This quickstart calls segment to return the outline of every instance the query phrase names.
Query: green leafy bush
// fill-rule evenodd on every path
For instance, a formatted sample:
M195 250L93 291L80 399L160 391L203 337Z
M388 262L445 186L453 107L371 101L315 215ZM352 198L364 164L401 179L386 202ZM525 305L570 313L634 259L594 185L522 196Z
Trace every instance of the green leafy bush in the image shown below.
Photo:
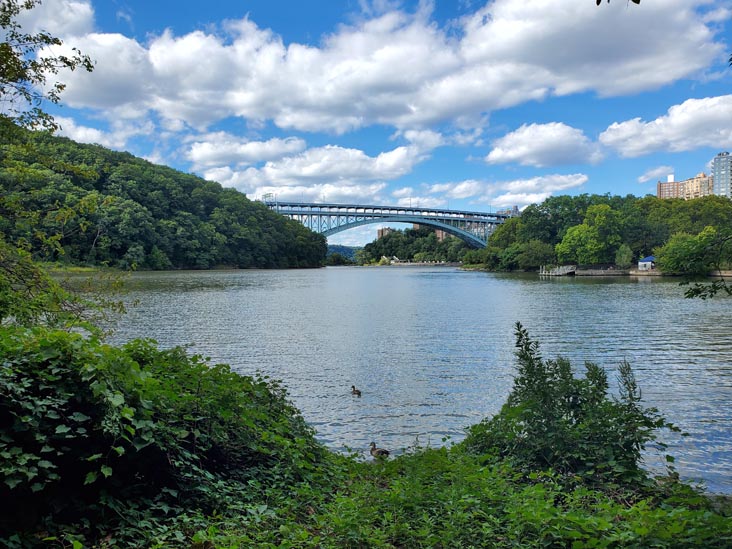
M498 414L471 427L464 444L469 450L479 453L493 453L511 460L521 468L532 471L553 470L563 475L578 476L593 482L636 483L647 476L641 465L641 453L647 444L656 440L657 430L663 428L678 430L653 409L640 405L640 393L629 365L626 361L619 368L619 398L609 398L607 373L593 363L585 363L586 374L584 379L575 378L569 361L563 358L545 360L540 356L538 343L531 340L526 330L518 322L515 328L518 366L514 386L506 402Z
M673 499L650 497L629 501L587 486L568 487L561 475L554 473L533 473L525 475L503 460L488 462L458 445L451 448L418 449L389 462L353 464L344 483L309 523L281 527L283 547L334 548L354 547L407 548L431 547L440 548L476 547L495 548L675 548L728 548L732 543L732 520L711 511L704 498L690 490L678 489ZM219 547L262 546L235 535L232 527L229 538L218 533L206 538Z
M15 504L0 516L0 541L18 544L63 531L75 531L92 539L111 534L147 538L164 517L197 510L207 514L221 512L229 506L262 499L265 486L288 485L317 480L325 452L297 410L287 401L283 387L267 379L241 376L220 365L210 366L199 357L188 357L182 349L159 351L151 341L135 341L119 349L76 334L42 328L26 329L14 327L0 331L0 499Z

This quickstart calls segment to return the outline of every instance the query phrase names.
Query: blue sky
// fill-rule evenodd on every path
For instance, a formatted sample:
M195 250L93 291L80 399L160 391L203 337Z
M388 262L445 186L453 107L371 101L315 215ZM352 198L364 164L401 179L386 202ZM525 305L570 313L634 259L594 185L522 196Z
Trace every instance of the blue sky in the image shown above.
M638 5L619 0L597 6L593 0L398 1L394 0L230 1L46 0L23 20L27 29L46 29L63 38L67 47L76 46L96 60L95 72L59 75L67 85L60 108L53 108L64 134L78 141L100 143L234 187L254 198L271 191L284 200L447 207L486 211L532 203L557 194L601 193L646 195L671 173L681 180L706 170L716 152L732 149L732 69L727 66L731 45L732 0L644 0ZM374 239L374 225L331 237L331 243L360 244Z

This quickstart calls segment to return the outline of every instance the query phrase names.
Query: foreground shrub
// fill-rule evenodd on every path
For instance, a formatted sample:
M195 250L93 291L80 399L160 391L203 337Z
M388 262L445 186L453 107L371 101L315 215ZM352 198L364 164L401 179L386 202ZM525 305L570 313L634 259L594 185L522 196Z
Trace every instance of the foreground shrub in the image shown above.
M69 529L94 539L106 535L139 536L137 541L153 535L162 518L197 509L208 514L263 498L263 492L277 483L288 485L315 480L324 452L297 410L287 400L284 389L270 380L237 375L224 366L209 366L199 357L188 357L182 349L160 351L150 341L135 341L119 349L66 332L43 329L8 328L0 333L0 501L14 503L0 517L0 543L23 544Z
M553 473L521 474L508 461L494 460L486 463L482 456L467 452L459 445L452 448L422 449L386 463L354 465L348 485L342 488L315 518L315 534L302 540L295 535L303 531L292 528L291 546L319 548L369 547L392 548L550 548L696 548L721 549L732 547L732 519L711 511L707 499L678 484L669 497L650 497L624 502L603 491L585 486L568 488L561 475Z
M538 343L531 340L526 330L518 322L515 330L518 366L514 386L506 402L498 414L471 427L464 444L469 450L478 453L491 453L509 459L523 469L531 471L553 470L563 475L578 476L590 482L612 482L630 485L646 480L646 472L641 468L642 452L648 443L657 442L657 431L663 428L678 430L664 419L655 409L643 407L640 403L641 395L629 364L623 361L619 369L619 398L608 397L608 381L606 372L595 364L587 363L585 379L574 378L569 360L562 358L546 361L540 356Z

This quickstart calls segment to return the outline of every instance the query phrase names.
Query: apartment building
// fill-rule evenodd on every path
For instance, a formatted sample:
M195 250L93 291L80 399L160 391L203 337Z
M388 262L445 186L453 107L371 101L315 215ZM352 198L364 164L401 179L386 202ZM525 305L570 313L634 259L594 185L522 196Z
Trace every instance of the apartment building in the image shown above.
M657 182L657 197L665 199L668 198L681 198L684 185L684 181L675 181L674 174L669 175L666 182Z
M714 177L701 172L694 177L681 181L675 181L673 175L669 175L667 182L657 182L657 198L680 198L688 200L710 195L715 194L714 187Z
M729 152L721 152L715 156L712 162L713 190L714 194L727 197L732 199L732 186L731 182L732 174L732 157Z

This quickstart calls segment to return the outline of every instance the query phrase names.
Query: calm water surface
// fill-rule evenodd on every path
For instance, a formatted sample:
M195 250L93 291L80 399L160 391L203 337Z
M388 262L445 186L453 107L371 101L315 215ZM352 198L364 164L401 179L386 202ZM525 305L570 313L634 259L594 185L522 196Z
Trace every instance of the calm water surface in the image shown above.
M116 325L114 343L137 337L152 337L165 347L190 344L191 351L228 364L241 374L260 372L283 381L294 403L330 448L364 451L372 440L398 453L411 445L440 445L463 438L463 428L497 412L510 390L514 365L513 326L519 320L540 343L544 357L567 356L579 370L585 361L593 361L612 371L623 358L632 364L646 404L656 407L691 436L669 441L683 477L703 480L711 491L732 493L732 318L729 299L685 300L677 281L646 279L547 279L460 271L452 268L384 267L380 268L333 268L297 271L236 271L137 273L130 279L128 301L139 301ZM350 396L351 384L363 390L361 399Z

